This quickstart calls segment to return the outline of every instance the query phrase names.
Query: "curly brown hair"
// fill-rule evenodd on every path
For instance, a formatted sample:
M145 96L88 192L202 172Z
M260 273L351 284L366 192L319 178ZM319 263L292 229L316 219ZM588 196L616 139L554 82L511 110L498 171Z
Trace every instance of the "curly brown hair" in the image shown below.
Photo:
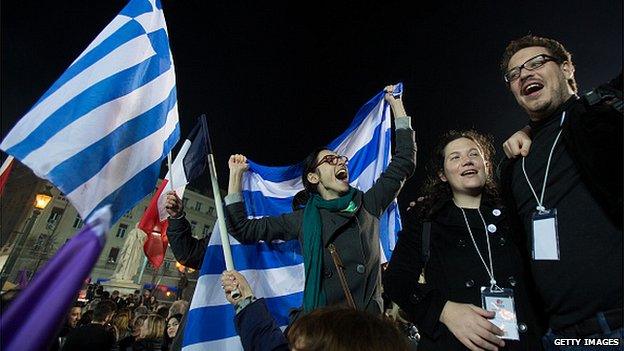
M555 57L560 63L566 61L573 65L572 57L571 53L567 51L563 45L557 41L553 39L530 35L525 36L512 41L507 45L502 57L500 67L502 73L505 74L508 69L508 65L511 58L515 53L522 49L529 47L543 47L547 49L553 57ZM569 86L575 93L578 92L578 85L573 75L571 78L567 80Z
M442 181L439 175L444 173L445 147L452 141L462 138L466 138L476 143L483 156L488 174L483 191L483 199L487 201L499 202L499 194L497 185L494 180L492 162L495 152L491 136L470 129L462 131L452 130L445 132L439 139L432 152L432 156L426 169L428 175L426 180L419 192L420 196L417 205L420 218L430 218L437 209L445 202L453 198L452 190L448 182Z
M395 323L388 319L365 311L356 310L342 306L335 305L317 309L295 321L286 335L290 345L298 350L307 351L333 350L338 351L363 351L367 350L384 351L409 351L407 339L399 330Z

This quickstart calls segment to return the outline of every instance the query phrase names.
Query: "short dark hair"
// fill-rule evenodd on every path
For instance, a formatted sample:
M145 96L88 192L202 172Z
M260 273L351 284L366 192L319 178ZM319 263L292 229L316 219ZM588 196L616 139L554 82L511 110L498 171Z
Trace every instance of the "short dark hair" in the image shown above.
M168 316L169 311L169 307L168 307L165 305L159 305L156 310L156 314L158 314L165 318Z
M530 35L525 36L512 41L508 44L503 54L501 61L500 68L503 74L507 72L510 59L515 53L522 49L529 47L543 47L549 50L550 54L560 62L568 61L569 63L573 65L572 56L561 43L553 39ZM571 78L567 80L569 87L576 93L578 90L578 85L575 80L574 75Z
M340 351L345 350L362 351L366 350L385 351L408 351L407 339L390 320L364 311L360 311L342 306L333 306L317 309L294 322L287 334L290 346L302 351L333 350Z
M110 300L102 300L96 305L93 311L93 316L92 321L101 322L105 321L108 316L113 314L116 310L116 306L114 302Z

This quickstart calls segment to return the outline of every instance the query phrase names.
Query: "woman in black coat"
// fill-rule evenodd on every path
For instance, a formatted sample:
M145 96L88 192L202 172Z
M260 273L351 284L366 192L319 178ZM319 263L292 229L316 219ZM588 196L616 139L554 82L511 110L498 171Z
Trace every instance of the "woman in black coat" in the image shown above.
M500 204L492 177L491 162L493 148L487 138L473 131L460 132L452 131L445 134L434 150L430 178L423 190L422 198L404 214L404 226L388 267L384 274L384 292L404 310L418 327L421 337L419 348L426 350L540 350L539 338L541 334L530 301L525 269L509 226L505 210ZM482 286L485 292L512 289L517 323L503 330L492 323L495 313L482 308ZM519 334L519 341L507 339L511 334Z

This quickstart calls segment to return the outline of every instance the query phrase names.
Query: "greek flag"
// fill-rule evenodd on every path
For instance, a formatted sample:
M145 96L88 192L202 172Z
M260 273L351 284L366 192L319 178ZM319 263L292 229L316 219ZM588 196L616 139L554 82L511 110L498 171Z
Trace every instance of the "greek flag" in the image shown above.
M0 144L0 148L30 167L36 175L49 180L67 196L82 217L86 219L93 211L111 204L112 224L154 189L163 159L179 139L179 130L174 65L169 47L167 30L162 8L158 0L131 0L14 127Z
M230 236L231 248L235 268L248 279L256 296L265 298L270 311L280 326L285 327L288 323L288 310L302 305L304 282L304 268L299 241L291 241L242 245ZM225 267L218 227L215 226L204 260L190 308L183 341L183 351L214 350L243 350L234 326L234 307L228 303L220 286L220 276ZM389 164L391 156L391 129L390 110L382 90L361 108L346 131L326 147L349 158L349 170L352 186L364 191L368 190ZM250 169L243 177L243 195L247 212L250 218L279 215L290 212L293 196L303 188L301 181L302 164L282 167L268 167L249 161ZM396 235L401 226L396 199L383 215L380 222L380 239L382 263L388 260L395 243ZM400 83L397 88L399 92L403 89Z

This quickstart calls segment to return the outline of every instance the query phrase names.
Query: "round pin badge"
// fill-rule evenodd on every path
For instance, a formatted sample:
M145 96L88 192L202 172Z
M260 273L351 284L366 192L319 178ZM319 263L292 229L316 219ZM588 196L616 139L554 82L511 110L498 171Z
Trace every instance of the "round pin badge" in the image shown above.
M494 209L492 212L493 215L495 216L499 216L501 215L501 211L498 209Z
M490 233L495 233L497 229L497 227L493 224L489 224L487 227L487 228Z

